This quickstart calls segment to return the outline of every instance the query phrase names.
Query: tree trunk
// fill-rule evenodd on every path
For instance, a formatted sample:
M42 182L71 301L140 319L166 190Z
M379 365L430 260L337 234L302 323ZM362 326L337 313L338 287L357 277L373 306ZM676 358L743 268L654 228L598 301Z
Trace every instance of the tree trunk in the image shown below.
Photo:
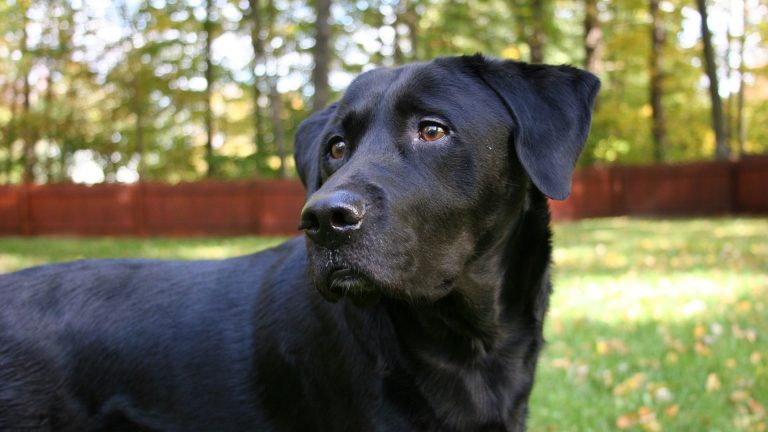
M58 163L57 172L58 170L58 181L65 182L69 180L67 169L72 156L74 152L73 139L77 135L75 131L78 121L76 108L79 100L79 95L78 88L75 84L75 79L73 79L66 91L63 104L67 109L66 117L63 121L63 127L59 130L62 134L61 139L61 154ZM143 156L140 155L138 168L139 180L143 179L142 172Z
M397 14L395 22L393 26L396 30L395 34L395 38L392 57L395 65L400 65L405 63L405 55L402 48L403 43L403 39L401 33L397 29L402 22L403 24L403 12ZM383 22L379 24L383 26Z
M722 103L722 101L719 95L717 72L710 31L707 20L708 18L706 0L697 0L697 4L701 17L701 27L704 50L705 65L706 73L709 79L709 89L712 106L712 124L715 135L716 144L715 153L715 158L719 160L727 159L729 155L729 151L725 137L725 130Z
M4 173L5 183L10 184L13 168L13 145L17 138L18 134L17 125L18 111L18 89L16 80L11 80L9 85L11 89L10 118L6 126L4 136L3 136L6 146L6 159L3 167Z
M330 16L330 12L331 0L315 0L316 4L316 15L317 19L316 24L315 45L313 49L314 65L312 73L312 79L314 87L314 94L313 98L312 111L317 112L329 104L330 90L328 80L330 58L331 28L329 20Z
M46 79L47 85L45 99L44 114L45 126L46 130L45 133L48 151L45 158L45 182L51 182L53 178L53 161L50 149L54 144L53 144L57 139L57 122L51 118L52 114L52 107L54 99L53 83L52 78L54 60L51 58L48 59L48 73Z
M655 163L660 163L664 161L664 154L667 148L666 135L666 119L663 107L663 48L665 40L665 33L659 9L659 0L650 0L651 26L651 53L649 69L650 75L650 100L652 112L653 159Z
M216 174L216 169L214 157L213 140L213 119L212 104L214 77L214 68L212 58L213 24L212 16L214 7L213 0L206 0L206 16L204 24L205 40L205 51L204 53L206 66L205 73L206 84L205 97L206 101L205 106L204 119L206 134L206 156L207 166L206 177L211 178Z
M259 160L259 154L263 151L264 143L264 129L262 113L259 103L261 96L261 91L259 87L259 80L256 74L256 70L259 65L263 64L265 57L265 52L264 43L261 36L262 29L260 3L259 0L249 0L250 10L248 14L251 20L251 42L254 55L253 61L251 66L253 78L252 88L253 94L253 110L254 142L256 149L254 155L255 159ZM258 176L258 171L253 174ZM255 168L258 170L258 163Z
M45 57L44 61L47 71L45 79L46 85L43 118L43 126L46 145L46 151L43 169L45 178L45 182L49 183L53 182L54 176L54 161L52 157L53 152L51 150L58 141L58 120L53 118L53 104L56 97L54 90L53 75L58 65L58 59L62 57L60 42L61 38L58 30L60 27L59 21L60 19L55 12L56 7L63 7L58 0L50 0L48 4L48 19L45 30L48 40L45 45L44 53ZM56 46L59 41L59 47Z
M726 35L726 49L724 56L725 79L728 84L728 95L724 102L724 129L725 141L730 153L732 153L732 143L733 139L732 135L734 116L734 107L735 99L730 87L730 82L732 75L734 72L731 66L730 61L732 54L734 39L732 33L731 19L728 20ZM731 14L730 3L729 5L729 15Z
M35 144L32 132L33 127L30 123L31 113L30 96L31 98L31 85L29 81L29 71L24 71L24 81L22 113L22 134L24 138L23 152L24 160L23 183L30 183L34 182L35 150Z
M584 25L585 68L589 71L595 74L601 74L603 67L602 63L603 49L603 35L600 25L598 9L598 0L585 0L585 7L586 11Z
M273 133L274 141L280 161L279 174L280 178L286 178L287 174L285 168L286 162L285 136L282 121L282 103L281 96L277 89L277 78L276 76L272 78L270 85L270 99L273 127Z
M273 144L277 152L280 161L279 174L280 178L286 178L286 172L285 165L286 156L285 135L282 120L282 99L277 87L279 77L277 76L278 66L278 56L273 52L272 58L273 68L271 72L267 70L269 89L269 95L273 137ZM270 14L268 17L268 32L271 36L274 32L273 26L275 10L273 0L268 0L267 7Z
M138 77L133 78L133 110L136 117L135 124L135 150L138 155L139 159L137 170L139 177L139 181L143 181L145 179L146 171L144 125L144 114L142 80Z
M23 10L21 48L22 54L23 94L22 109L20 127L21 125L21 133L24 142L23 147L23 154L24 166L22 180L24 184L34 182L34 174L35 140L32 133L33 127L30 123L31 111L31 84L29 80L29 76L31 68L31 56L29 52L27 24L28 24L27 11Z
M409 58L412 60L420 60L419 39L419 30L418 25L419 21L419 17L416 9L415 0L403 0L404 6L404 12L401 18L403 23L405 24L408 31L408 40L411 47L411 53Z
M545 13L546 8L544 2L547 0L531 0L532 14L532 18L531 22L532 32L530 36L528 44L530 49L530 63L544 63L544 48L546 36L545 31L546 18Z
M742 0L743 9L742 12L742 33L739 39L739 63L738 67L739 73L739 87L737 99L737 124L738 146L738 157L743 156L745 150L746 134L746 130L744 116L745 94L744 88L745 84L744 76L746 71L745 70L744 54L747 28L747 0Z

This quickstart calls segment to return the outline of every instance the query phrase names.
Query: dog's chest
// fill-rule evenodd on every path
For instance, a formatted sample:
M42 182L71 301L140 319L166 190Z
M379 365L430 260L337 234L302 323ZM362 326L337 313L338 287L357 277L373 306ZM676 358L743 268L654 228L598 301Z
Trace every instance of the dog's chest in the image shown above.
M430 371L420 371L419 379L402 370L392 372L384 378L382 387L384 400L401 416L405 418L412 429L430 431L516 431L517 413L525 410L526 399L520 396L527 393L521 390L526 384L516 381L513 373L495 361L493 364L478 368L457 370L450 368L434 368Z

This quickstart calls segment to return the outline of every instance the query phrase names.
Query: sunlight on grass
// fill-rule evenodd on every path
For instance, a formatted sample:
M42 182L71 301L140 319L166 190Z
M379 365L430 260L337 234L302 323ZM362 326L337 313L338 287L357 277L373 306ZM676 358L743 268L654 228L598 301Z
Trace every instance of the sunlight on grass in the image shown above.
M545 333L549 342L542 356L531 404L531 430L562 431L640 430L647 431L765 431L768 396L768 219L715 219L663 221L617 218L585 221L555 226L555 291Z

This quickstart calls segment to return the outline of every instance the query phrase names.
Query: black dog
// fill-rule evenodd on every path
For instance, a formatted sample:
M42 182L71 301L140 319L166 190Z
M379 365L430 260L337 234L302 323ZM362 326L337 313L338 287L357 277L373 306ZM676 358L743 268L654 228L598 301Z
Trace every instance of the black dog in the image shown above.
M220 261L178 262L128 260L79 262L35 268L0 277L0 430L307 431L464 431L523 430L549 296L550 235L547 196L562 200L569 192L573 166L588 133L592 104L600 84L594 76L574 68L524 64L475 56L452 58L365 73L355 80L340 101L306 120L297 133L295 157L309 196L300 220L306 236L254 255Z

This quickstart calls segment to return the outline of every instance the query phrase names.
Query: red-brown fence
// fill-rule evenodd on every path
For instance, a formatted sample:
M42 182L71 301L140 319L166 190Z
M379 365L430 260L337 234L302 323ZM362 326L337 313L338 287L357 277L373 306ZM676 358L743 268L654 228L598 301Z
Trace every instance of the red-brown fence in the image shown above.
M552 203L553 218L561 220L594 217L627 215L648 216L707 216L737 214L768 214L768 156L746 158L737 162L708 162L678 165L643 166L631 167L620 166L600 167L579 170L575 173L572 194L566 201Z
M86 186L66 184L14 186L0 186L0 235L34 235L57 234L80 235L186 235L297 234L296 228L305 193L298 181L254 180L235 182L206 182L171 185L154 183ZM768 214L768 157L755 157L736 162L714 162L667 166L625 167L601 167L578 170L575 175L572 196L566 201L551 203L555 220L624 215L662 216L702 216L736 214Z
M266 181L214 182L189 183L173 185L154 183L127 185L97 185L92 187L68 184L13 186L0 186L0 235L35 235L56 234L79 235L227 235L253 234L272 235L297 233L298 218L305 194L302 185L295 181L270 180Z

